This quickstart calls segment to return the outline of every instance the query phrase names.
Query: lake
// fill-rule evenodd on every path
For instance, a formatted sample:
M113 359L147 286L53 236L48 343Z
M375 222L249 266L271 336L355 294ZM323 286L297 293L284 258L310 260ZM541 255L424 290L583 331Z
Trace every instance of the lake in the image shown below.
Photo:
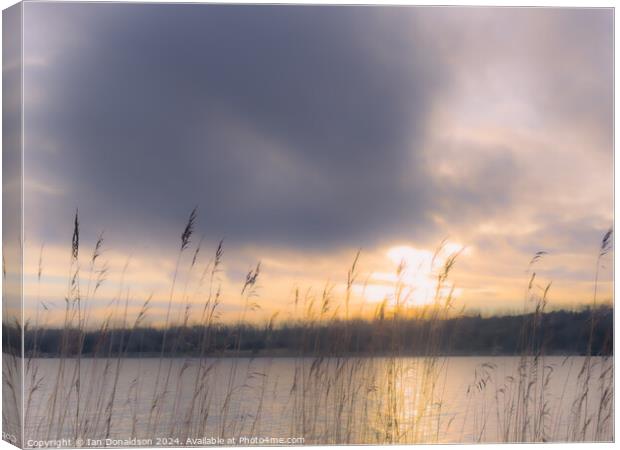
M146 358L105 359L32 359L27 368L25 398L27 412L26 437L31 446L41 445L36 440L68 439L68 446L142 445L285 444L315 444L348 443L355 444L433 442L450 443L546 441L613 440L613 358L597 358L549 356L544 358L494 357L450 357L242 358L168 359Z

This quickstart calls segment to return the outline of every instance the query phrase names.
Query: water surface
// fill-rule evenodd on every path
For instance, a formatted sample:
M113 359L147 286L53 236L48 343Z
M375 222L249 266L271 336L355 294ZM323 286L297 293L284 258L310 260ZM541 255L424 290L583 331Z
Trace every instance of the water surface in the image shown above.
M27 403L26 436L34 440L65 439L97 446L106 439L149 439L161 445L196 445L230 443L229 439L254 439L245 443L268 443L265 439L293 439L293 444L443 442L450 443L470 442L611 440L613 417L605 419L613 407L604 400L612 394L611 359L555 356L537 359L513 357L381 358L246 358L166 359L146 358L65 360L63 364L57 359L33 359L29 364L25 395Z

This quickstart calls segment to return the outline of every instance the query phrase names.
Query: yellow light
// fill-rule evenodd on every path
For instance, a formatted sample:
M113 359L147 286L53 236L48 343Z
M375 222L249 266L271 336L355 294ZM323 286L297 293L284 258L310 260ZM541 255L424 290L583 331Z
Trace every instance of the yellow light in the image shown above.
M398 301L411 305L422 305L432 303L436 296L438 287L437 271L441 269L451 255L462 249L462 245L452 242L446 242L438 252L405 245L394 246L388 249L385 255L393 265L393 272L378 272L373 274L371 278L372 284L367 285L363 294L369 302L379 302L387 298L391 304L397 303L396 292L396 287L399 283L401 287L401 294ZM446 295L451 288L451 284L447 283L440 290L439 295ZM455 291L453 295L458 295L461 291ZM399 267L401 271L397 274Z

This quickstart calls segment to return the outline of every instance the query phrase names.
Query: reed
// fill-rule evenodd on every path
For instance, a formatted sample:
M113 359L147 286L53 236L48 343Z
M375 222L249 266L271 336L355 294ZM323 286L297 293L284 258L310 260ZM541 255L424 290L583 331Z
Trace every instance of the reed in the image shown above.
M488 362L482 364L476 371L468 392L476 399L470 403L477 405L478 411L473 411L476 440L504 442L595 441L608 441L613 439L613 428L610 423L613 415L613 362L606 352L611 352L611 335L608 335L599 355L592 353L598 313L597 297L599 272L603 259L611 250L611 230L604 235L598 253L594 284L594 291L588 323L588 336L585 353L576 376L571 377L572 366L564 380L558 380L554 372L566 368L569 358L565 358L560 364L549 363L545 353L547 338L542 321L551 288L550 281L539 285L535 265L547 254L541 251L535 254L528 267L528 280L523 309L531 308L530 314L525 315L520 337L521 352L515 372L502 378L498 373L497 366ZM487 428L489 415L495 416L496 436L490 436ZM596 394L595 407L587 404L593 396L593 389ZM568 389L569 378L577 381L573 389ZM562 386L561 392L553 392L552 386Z
M274 427L267 418L282 417L284 422L278 432L303 437L311 444L439 442L461 422L461 441L523 442L613 440L613 358L597 356L599 270L611 248L611 231L605 235L599 249L586 353L576 375L577 389L568 389L569 378L559 379L557 375L575 360L567 357L561 365L551 362L545 351L550 338L544 322L552 283L541 281L535 269L546 253L535 253L528 267L517 365L510 374L502 374L499 365L490 360L477 366L467 392L468 412L464 415L449 414L449 350L453 346L462 309L457 308L450 278L461 252L438 257L446 248L441 244L432 263L437 285L431 303L413 306L412 291L405 279L407 268L404 261L397 267L392 295L377 305L373 317L364 321L353 317L350 309L355 287L359 284L364 255L357 250L348 269L341 274L344 291L339 293L329 281L321 289L293 290L293 324L278 320L277 312L264 325L248 325L248 318L261 307L260 288L262 269L260 262L248 271L237 299L242 304L236 323L225 325L219 315L228 294L222 290L223 242L219 242L208 258L201 242L192 246L198 215L193 209L182 231L160 336L143 326L149 315L151 298L134 300L124 280L127 263L105 318L99 324L91 323L91 306L101 285L107 282L108 266L103 260L104 240L100 234L88 259L86 289L81 288L80 249L82 240L77 211L74 217L66 296L57 359L45 360L40 348L49 314L48 302L38 298L31 351L26 364L26 432L50 439L65 437L100 439L119 436L114 427L123 422L130 423L131 437L148 438L161 434L175 438L164 445L183 445L188 440L212 433L222 438L245 434L256 435ZM295 327L296 351L290 357L292 372L288 385L277 378L278 359L247 357L252 336L261 335L261 341L271 347L285 327ZM128 367L132 349L144 349L146 339L160 339L156 358L138 357L134 373ZM38 279L44 276L43 249L40 258ZM135 316L130 314L130 303L142 304ZM189 338L199 343L186 353ZM18 369L5 365L8 376Z

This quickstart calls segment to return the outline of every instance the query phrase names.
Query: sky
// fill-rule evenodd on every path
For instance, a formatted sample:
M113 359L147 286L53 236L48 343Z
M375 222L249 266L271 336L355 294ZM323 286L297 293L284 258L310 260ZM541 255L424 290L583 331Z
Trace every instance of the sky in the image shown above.
M152 295L150 318L155 324L162 319L170 295L182 232L191 209L199 207L191 248L182 252L172 301L179 312L185 302L199 303L204 296L199 280L220 239L224 239L223 263L215 279L222 292L221 318L238 318L246 301L240 292L248 271L262 262L251 317L261 321L275 312L293 318L295 290L318 298L326 285L335 297L342 298L350 265L361 248L353 290L357 314L364 315L385 298L394 302L395 272L403 261L412 304L423 305L431 300L436 272L451 252L460 251L449 282L462 308L492 314L523 310L528 264L535 252L548 252L535 268L542 287L551 280L550 307L574 307L591 302L600 240L613 223L613 11L608 9L322 6L26 3L24 11L24 180L26 308L32 316L42 300L52 311L62 310L69 275L73 216L79 208L81 238L80 275L95 317L101 317L122 297L135 309ZM612 299L611 260L607 257L600 272L600 301ZM103 253L92 270L88 259L99 233L105 238ZM89 287L104 264L108 269L102 288L93 294ZM201 242L198 263L190 268L197 243Z

